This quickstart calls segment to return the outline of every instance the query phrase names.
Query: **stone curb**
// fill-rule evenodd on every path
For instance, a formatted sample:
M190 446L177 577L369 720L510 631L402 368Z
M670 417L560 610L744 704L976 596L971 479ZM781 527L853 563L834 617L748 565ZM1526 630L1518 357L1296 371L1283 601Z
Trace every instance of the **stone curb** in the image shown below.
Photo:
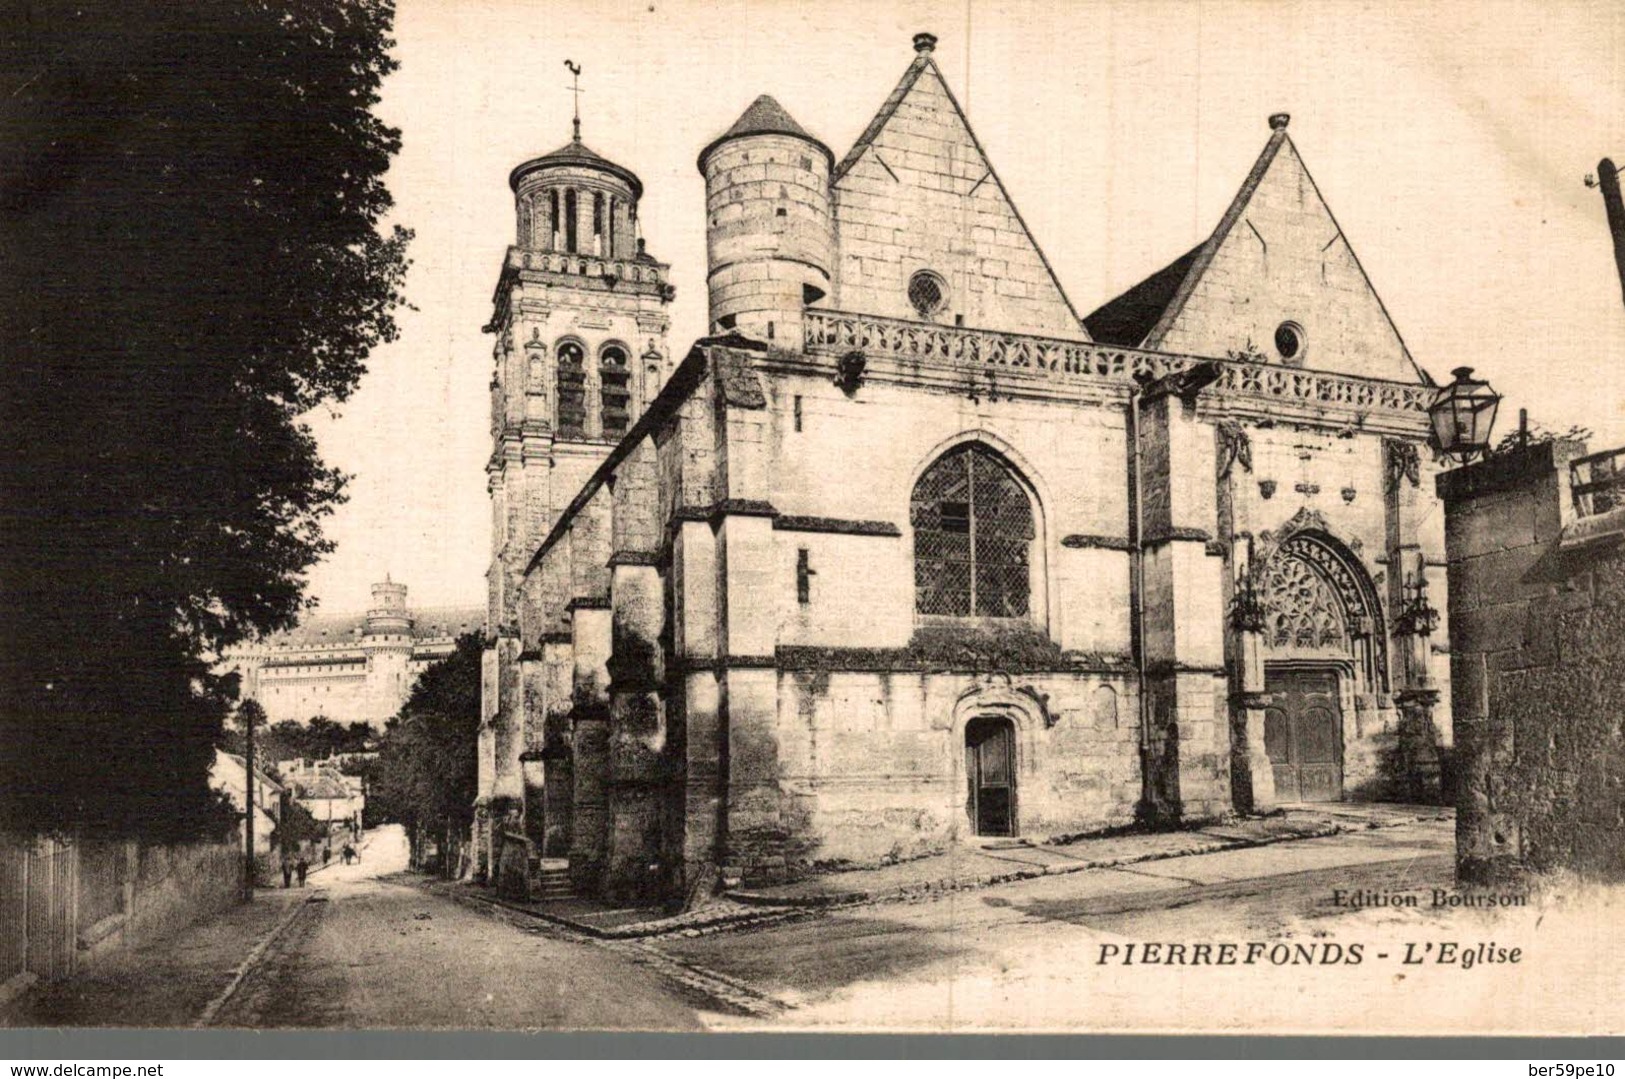
M1328 837L1378 827L1391 827L1408 822L1394 821L1379 824L1371 823L1356 826L1333 823L1313 830L1285 836L1232 839L1213 839L1191 848L1041 866L963 879L947 878L884 888L799 897L774 896L746 891L730 891L725 896L738 902L766 908L793 908L814 910L874 903L899 902L931 895L970 890L1047 876L1056 876L1097 869L1106 869L1142 863Z

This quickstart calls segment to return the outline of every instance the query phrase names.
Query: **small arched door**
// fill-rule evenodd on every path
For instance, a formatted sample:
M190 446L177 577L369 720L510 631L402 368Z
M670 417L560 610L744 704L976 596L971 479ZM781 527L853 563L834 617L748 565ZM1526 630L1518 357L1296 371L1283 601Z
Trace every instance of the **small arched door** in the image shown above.
M969 721L965 730L966 774L969 787L968 810L975 834L985 836L1011 836L1015 834L1016 772L1014 727L1010 720L993 716L982 716Z

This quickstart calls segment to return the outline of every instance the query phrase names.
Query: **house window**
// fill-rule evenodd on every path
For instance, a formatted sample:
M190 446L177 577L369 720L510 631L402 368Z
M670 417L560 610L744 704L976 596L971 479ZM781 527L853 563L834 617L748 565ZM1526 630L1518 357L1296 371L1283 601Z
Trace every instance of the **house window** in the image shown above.
M916 609L922 615L969 617L1017 618L1029 615L1031 547L1036 534L1031 499L1008 466L987 447L973 443L950 451L930 467L916 484L911 500L910 519L914 534Z
M627 431L630 421L630 393L629 384L630 372L626 350L617 345L610 345L603 348L600 355L601 425L604 436L617 437Z
M556 349L558 365L557 420L558 432L561 437L580 437L584 435L586 414L584 351L581 345L575 342L563 342Z

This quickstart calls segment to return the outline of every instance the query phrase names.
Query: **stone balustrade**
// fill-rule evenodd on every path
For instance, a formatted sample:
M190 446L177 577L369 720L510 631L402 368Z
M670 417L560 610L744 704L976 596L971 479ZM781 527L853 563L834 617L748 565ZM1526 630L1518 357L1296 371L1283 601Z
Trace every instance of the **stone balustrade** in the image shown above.
M611 258L587 254L532 250L516 247L509 247L507 264L510 269L547 272L594 278L614 278L617 282L652 284L664 283L664 268L661 264L647 260Z
M1159 378L1208 362L1208 358L993 331L944 326L822 309L807 309L803 317L805 349L815 353L843 353L852 350L916 360L1127 382L1143 376ZM1427 386L1237 360L1214 360L1222 370L1216 388L1227 393L1332 408L1397 413L1418 419L1424 418L1437 390Z

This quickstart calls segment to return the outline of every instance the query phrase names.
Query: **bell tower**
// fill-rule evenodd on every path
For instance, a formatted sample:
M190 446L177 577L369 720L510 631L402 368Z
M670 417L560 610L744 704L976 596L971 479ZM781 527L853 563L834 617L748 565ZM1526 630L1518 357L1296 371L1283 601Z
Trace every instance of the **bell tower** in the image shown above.
M572 598L520 594L526 565L567 505L656 394L673 366L667 339L672 288L667 267L647 252L637 223L643 184L633 172L590 149L583 141L578 110L569 141L552 152L522 162L507 177L515 202L515 235L501 266L486 331L494 335L490 423L493 451L486 468L492 513L492 540L482 692L477 851L489 851L490 828L501 825L524 796L523 756L540 750L542 714L546 709L544 647L565 630L556 613Z

